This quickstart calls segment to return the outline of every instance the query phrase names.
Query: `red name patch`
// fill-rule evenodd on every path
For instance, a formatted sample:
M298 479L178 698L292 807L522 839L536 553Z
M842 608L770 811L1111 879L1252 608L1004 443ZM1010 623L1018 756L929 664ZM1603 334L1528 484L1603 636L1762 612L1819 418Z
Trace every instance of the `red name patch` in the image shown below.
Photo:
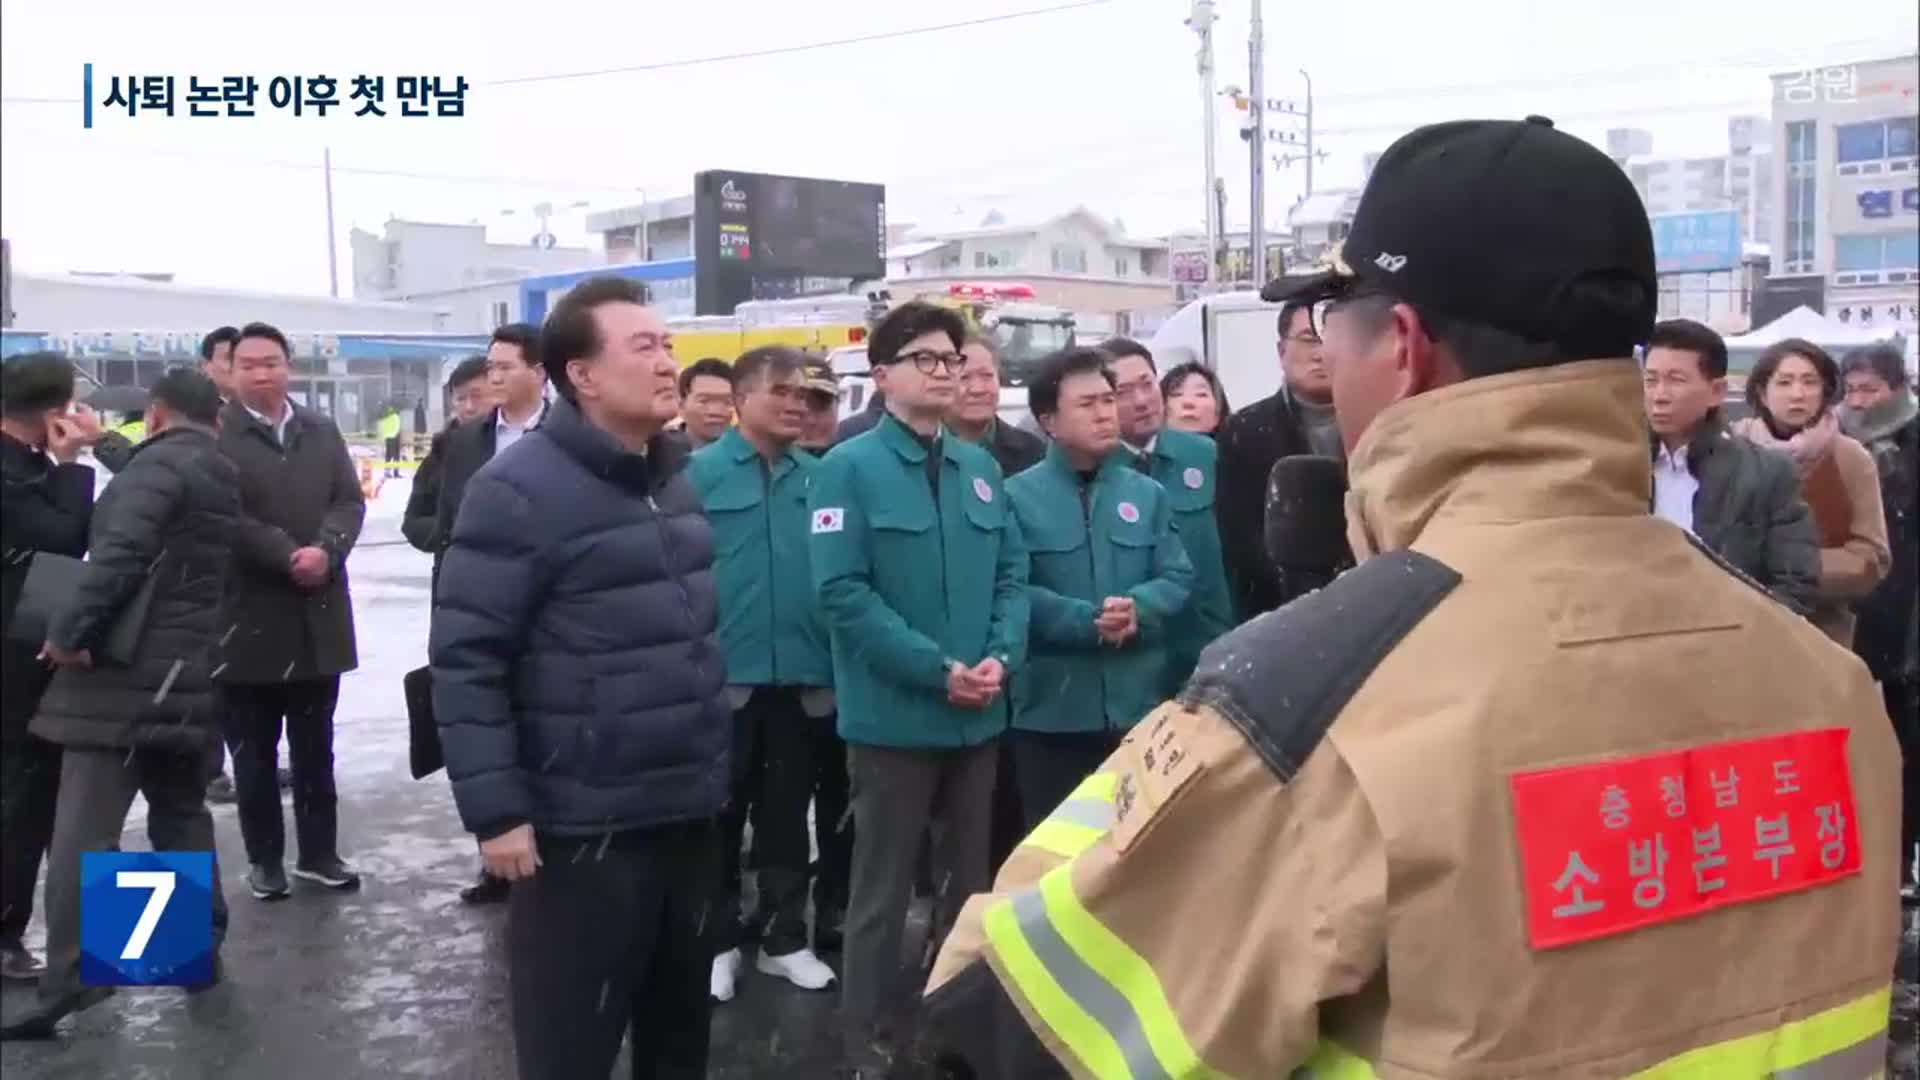
M1837 727L1589 764L1515 773L1510 778L1531 945L1538 949L1552 948L1675 920L1726 906L1826 884L1858 872L1861 864L1847 751L1849 732Z

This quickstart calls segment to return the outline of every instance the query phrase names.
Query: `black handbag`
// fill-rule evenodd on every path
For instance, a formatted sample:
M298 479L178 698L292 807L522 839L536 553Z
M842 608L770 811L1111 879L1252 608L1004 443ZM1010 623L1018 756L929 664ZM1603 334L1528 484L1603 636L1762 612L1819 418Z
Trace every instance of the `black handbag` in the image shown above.
M432 700L432 676L430 667L422 667L407 673L403 678L403 691L409 719L409 748L410 770L414 780L423 779L445 766Z
M10 639L37 647L45 642L53 619L71 600L90 568L84 560L50 552L34 552L7 635ZM135 593L117 614L103 637L88 645L96 661L125 667L133 665L148 621L158 577L158 570L150 570Z

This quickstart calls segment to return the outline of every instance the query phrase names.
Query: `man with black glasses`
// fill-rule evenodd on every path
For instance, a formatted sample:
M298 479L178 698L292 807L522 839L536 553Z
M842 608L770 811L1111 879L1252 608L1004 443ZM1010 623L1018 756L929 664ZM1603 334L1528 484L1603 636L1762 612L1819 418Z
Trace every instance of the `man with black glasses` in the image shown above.
M812 568L830 634L840 732L849 744L855 835L843 978L847 1044L857 1076L883 1075L896 1047L882 1007L909 997L897 983L915 858L930 818L938 821L934 937L949 920L954 900L979 890L989 878L988 849L998 735L1007 727L1006 679L1024 655L1027 628L1026 553L1007 505L1001 471L984 449L947 435L942 425L964 367L965 327L957 313L914 301L891 312L869 339L869 360L886 371L887 413L872 430L834 448L814 471L809 496Z

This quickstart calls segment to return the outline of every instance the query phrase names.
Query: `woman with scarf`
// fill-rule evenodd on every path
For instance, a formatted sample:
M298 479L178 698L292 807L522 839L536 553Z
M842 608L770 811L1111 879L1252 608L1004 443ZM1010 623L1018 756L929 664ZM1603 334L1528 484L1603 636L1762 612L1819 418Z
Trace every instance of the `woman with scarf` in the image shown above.
M1839 368L1830 355L1808 340L1789 338L1770 346L1760 356L1746 382L1746 399L1755 415L1732 424L1733 431L1758 445L1791 457L1800 473L1803 494L1814 517L1821 547L1818 598L1810 619L1838 643L1850 648L1856 623L1851 604L1871 593L1890 570L1890 554L1877 469L1872 456L1858 440L1841 432L1836 411L1842 392Z

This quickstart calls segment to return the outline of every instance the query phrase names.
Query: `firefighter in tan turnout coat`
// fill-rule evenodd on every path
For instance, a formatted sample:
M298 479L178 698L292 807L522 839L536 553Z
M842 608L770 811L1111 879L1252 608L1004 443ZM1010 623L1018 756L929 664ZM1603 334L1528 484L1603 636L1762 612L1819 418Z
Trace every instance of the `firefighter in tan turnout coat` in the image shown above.
M1218 640L1179 701L1162 706L1008 859L991 894L972 898L933 971L927 1004L952 1050L981 1077L1215 1078L1536 1077L1866 1078L1883 1070L1897 930L1898 752L1878 694L1858 660L1650 513L1642 397L1630 350L1652 327L1655 296L1649 222L1629 181L1602 153L1533 119L1436 125L1405 136L1379 162L1335 269L1269 288L1315 300L1350 456L1349 526L1361 564L1325 588Z

